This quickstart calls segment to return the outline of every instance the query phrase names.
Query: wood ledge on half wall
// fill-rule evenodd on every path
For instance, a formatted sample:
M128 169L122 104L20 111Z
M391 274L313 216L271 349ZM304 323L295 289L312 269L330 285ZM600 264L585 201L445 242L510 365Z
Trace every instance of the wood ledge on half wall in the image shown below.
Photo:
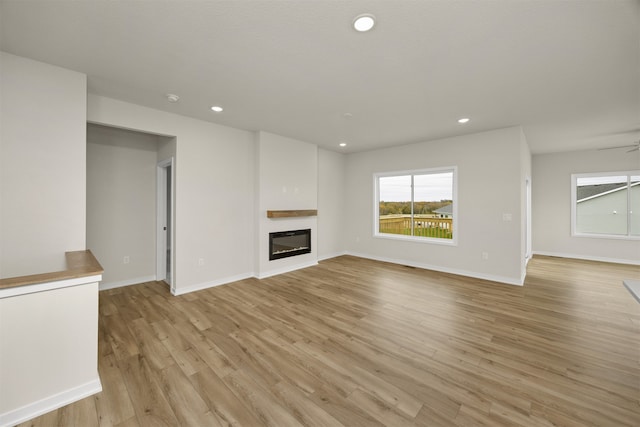
M281 218L298 217L317 216L317 210L267 210L267 218Z
M104 273L103 269L90 250L65 252L65 257L67 268L66 270L54 272L0 279L0 289L43 283L74 278L91 276Z

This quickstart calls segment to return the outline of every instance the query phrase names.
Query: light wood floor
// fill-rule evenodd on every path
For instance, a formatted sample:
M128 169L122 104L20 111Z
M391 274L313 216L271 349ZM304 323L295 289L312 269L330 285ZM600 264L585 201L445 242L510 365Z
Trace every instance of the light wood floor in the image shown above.
M623 278L640 278L640 267L538 257L530 262L525 287L510 286L345 256L322 262L319 266L259 281L252 279L173 298L163 284L155 282L100 292L99 368L104 391L27 423L22 426L257 426L519 426L640 426L640 306L622 285Z

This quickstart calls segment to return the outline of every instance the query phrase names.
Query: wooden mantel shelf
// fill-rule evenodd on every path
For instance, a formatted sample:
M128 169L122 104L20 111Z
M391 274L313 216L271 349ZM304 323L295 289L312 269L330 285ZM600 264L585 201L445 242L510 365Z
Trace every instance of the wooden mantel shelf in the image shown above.
M267 210L267 218L279 218L298 217L317 216L317 210Z

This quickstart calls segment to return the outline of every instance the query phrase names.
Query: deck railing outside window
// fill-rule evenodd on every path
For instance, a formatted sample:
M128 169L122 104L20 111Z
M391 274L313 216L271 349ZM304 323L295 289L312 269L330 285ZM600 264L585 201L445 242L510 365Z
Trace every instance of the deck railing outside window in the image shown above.
M453 231L452 218L437 218L426 216L414 215L413 220L413 236L451 239L453 236ZM411 231L412 227L412 219L411 215L387 215L379 217L379 232L383 233L405 235L412 235Z

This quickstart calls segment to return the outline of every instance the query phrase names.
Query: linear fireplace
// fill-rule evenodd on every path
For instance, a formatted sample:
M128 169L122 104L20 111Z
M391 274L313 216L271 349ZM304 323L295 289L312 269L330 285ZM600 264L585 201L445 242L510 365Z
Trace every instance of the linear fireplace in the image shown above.
M269 261L298 255L309 253L311 252L311 229L305 229L303 230L299 230L269 233Z

